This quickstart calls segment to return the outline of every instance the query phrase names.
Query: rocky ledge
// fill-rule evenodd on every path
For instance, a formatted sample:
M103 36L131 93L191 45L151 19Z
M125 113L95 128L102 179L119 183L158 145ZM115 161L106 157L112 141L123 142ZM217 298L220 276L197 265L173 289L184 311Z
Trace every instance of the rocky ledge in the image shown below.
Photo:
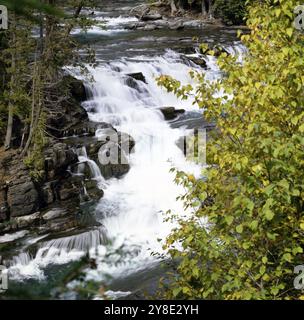
M128 134L119 132L108 123L96 123L89 121L88 114L80 104L87 99L86 91L82 82L70 76L65 76L59 85L61 90L65 90L65 98L61 101L57 112L47 119L47 128L52 137L44 147L43 156L43 168L39 177L34 177L31 170L20 157L18 149L7 151L0 149L0 235L24 229L31 229L38 233L61 232L79 227L81 222L77 214L84 212L88 206L94 205L103 195L103 187L100 182L105 178L119 178L128 172L129 167L127 154L133 150L135 142ZM98 160L98 155L101 147L106 152L115 147L119 154L118 158L125 160L114 164L101 164ZM117 139L113 140L114 135ZM99 171L102 175L98 176Z

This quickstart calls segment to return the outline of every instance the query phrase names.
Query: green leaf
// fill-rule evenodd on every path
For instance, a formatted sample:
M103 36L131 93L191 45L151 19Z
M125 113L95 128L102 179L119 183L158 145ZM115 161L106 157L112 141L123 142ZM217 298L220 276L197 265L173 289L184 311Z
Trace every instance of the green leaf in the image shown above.
M243 231L243 225L239 225L236 227L236 231L241 234Z

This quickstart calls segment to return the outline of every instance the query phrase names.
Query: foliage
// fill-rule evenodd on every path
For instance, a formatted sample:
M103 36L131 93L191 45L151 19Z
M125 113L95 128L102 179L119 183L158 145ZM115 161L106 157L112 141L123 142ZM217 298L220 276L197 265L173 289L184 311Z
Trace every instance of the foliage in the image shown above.
M34 21L36 20L37 22L37 17L36 17L32 14L31 13L32 10L37 10L44 13L51 15L64 16L63 11L62 11L57 8L53 6L38 0L1 0L1 4L6 6L9 10L13 11L17 14L24 16Z
M2 1L10 10L10 29L0 32L0 68L2 73L0 99L0 133L6 128L5 148L18 147L22 150L21 154L23 158L27 156L25 161L31 169L34 176L38 177L42 175L43 161L43 149L47 134L47 119L62 112L60 108L60 103L66 96L56 89L64 73L64 68L68 65L78 66L84 71L84 63L94 63L94 54L88 46L85 60L81 58L79 53L80 45L75 38L71 36L72 29L76 27L85 28L91 25L91 21L80 13L85 5L93 5L93 0L66 1L54 0L44 2L33 0L15 0L10 2ZM16 118L18 123L21 122L22 133L16 129L15 122ZM38 37L33 37L33 30L39 33ZM62 14L69 7L69 13Z
M244 20L246 12L246 0L215 0L214 5L214 9L213 9L215 17L221 18L225 24L233 24L237 25L244 24Z
M165 294L165 298L198 299L304 299L303 292L293 289L294 267L303 264L304 230L304 108L304 84L303 35L293 28L294 8L301 1L291 0L266 0L249 7L249 16L247 24L251 32L240 37L249 50L242 64L234 57L223 54L217 62L225 77L214 82L207 82L202 75L197 75L196 103L203 109L206 120L217 122L217 129L208 142L207 151L208 165L203 171L204 179L197 180L183 173L178 173L176 181L189 189L183 197L186 206L193 208L193 214L184 219L172 218L178 220L179 225L166 240L165 249L178 264ZM190 88L184 87L167 76L158 80L168 89L183 97L190 94ZM222 90L223 96L214 95Z

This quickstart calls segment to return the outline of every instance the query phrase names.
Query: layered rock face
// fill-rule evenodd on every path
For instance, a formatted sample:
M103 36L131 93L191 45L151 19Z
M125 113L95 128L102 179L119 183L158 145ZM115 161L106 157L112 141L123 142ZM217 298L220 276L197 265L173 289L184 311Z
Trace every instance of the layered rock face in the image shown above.
M17 150L0 153L0 234L26 228L33 228L39 232L59 232L76 227L80 222L76 219L77 213L81 212L84 205L92 205L102 197L104 193L98 179L119 178L128 172L130 167L128 163L128 153L133 150L135 142L129 135L119 132L108 123L96 123L89 121L88 114L80 104L87 99L86 91L82 82L70 76L65 76L59 85L62 86L61 90L66 90L65 98L61 102L59 108L60 112L53 113L53 116L47 119L48 130L53 136L45 147L43 153L44 166L42 176L38 179L32 177L32 173L21 158ZM103 164L99 160L100 152L111 152L111 156L117 157L120 162ZM99 132L98 138L94 133Z

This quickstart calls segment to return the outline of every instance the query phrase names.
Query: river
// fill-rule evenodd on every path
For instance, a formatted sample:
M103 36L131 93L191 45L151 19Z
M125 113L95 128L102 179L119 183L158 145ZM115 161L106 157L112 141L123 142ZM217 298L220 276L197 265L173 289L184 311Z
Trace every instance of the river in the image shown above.
M215 58L207 57L207 70L201 70L199 66L187 64L180 53L193 45L193 37L197 38L198 42L219 43L231 52L237 52L241 50L236 38L236 29L209 25L201 28L187 28L177 31L167 29L150 31L124 29L126 25L138 19L129 15L130 8L144 1L116 1L104 0L98 11L94 12L105 27L93 26L86 35L74 30L75 37L85 44L90 44L96 51L98 67L88 69L96 82L86 84L90 99L83 104L94 122L109 122L119 130L130 134L136 141L135 152L130 155L130 172L120 179L111 179L106 182L104 196L89 214L102 224L108 241L103 244L99 233L94 230L78 236L64 237L46 241L40 238L30 237L24 238L14 249L16 253L11 262L9 296L15 298L46 298L77 299L72 289L78 283L74 281L69 283L67 292L58 295L58 288L74 269L76 263L88 252L97 265L94 269L85 269L83 278L86 282L93 281L104 286L108 296L113 299L142 297L144 291L152 292L156 287L159 279L165 272L160 266L160 260L150 253L155 252L162 253L162 243L158 239L164 239L172 228L172 224L164 221L165 213L168 209L180 214L184 213L183 203L175 199L185 191L174 183L174 174L169 172L173 165L198 177L201 171L199 166L186 160L176 141L189 133L189 123L199 123L202 113L190 100L182 101L158 86L155 81L156 77L163 74L170 75L184 84L192 83L189 73L192 68L206 73L207 78L211 79L220 75L215 63ZM158 108L166 106L173 106L178 109L185 109L186 113L181 120L173 125L166 121ZM128 85L125 74L142 72L147 83L137 81L137 86L132 88ZM39 243L38 250L31 252L31 245Z

